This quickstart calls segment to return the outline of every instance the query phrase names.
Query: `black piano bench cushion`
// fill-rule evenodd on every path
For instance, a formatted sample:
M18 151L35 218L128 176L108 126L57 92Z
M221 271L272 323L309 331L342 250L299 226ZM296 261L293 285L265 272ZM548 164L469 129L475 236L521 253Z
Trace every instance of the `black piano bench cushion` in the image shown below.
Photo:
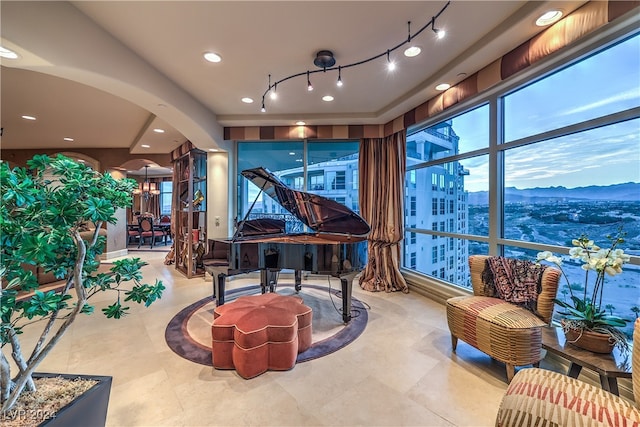
M249 379L255 377L269 370L288 370L294 367L298 354L308 349L312 343L312 309L304 304L302 298L295 296L286 296L275 293L268 293L259 295L243 296L230 303L219 306L214 309L214 318L212 326L212 362L215 369L235 369L242 378Z

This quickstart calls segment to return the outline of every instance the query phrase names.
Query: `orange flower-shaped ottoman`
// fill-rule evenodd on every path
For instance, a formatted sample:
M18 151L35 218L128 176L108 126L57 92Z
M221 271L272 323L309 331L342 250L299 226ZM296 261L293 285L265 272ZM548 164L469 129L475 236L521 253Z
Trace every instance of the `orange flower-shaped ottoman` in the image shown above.
M288 370L294 367L298 354L310 348L312 340L312 309L304 304L302 298L295 296L284 296L273 292L254 296L243 296L230 303L219 306L214 309L214 320L212 326L212 356L213 366L217 369L236 369L239 375L246 379L252 378L270 370Z

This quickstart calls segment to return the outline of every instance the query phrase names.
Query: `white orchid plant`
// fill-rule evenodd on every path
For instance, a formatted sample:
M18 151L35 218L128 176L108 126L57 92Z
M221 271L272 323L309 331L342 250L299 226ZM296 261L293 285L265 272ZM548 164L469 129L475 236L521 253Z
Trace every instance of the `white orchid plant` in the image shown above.
M569 252L570 259L579 259L582 263L581 267L585 272L584 286L582 297L575 294L566 274L562 267L562 257L555 255L549 251L544 251L537 254L537 262L545 261L555 265L560 269L567 282L571 302L556 299L553 301L564 310L557 312L564 317L564 329L583 330L608 334L615 345L622 351L629 351L629 345L628 340L619 328L624 327L630 321L610 313L602 306L606 275L613 276L622 273L622 265L630 261L630 256L617 246L624 243L625 234L620 227L616 235L606 235L611 245L604 250L584 234L572 241L573 248ZM591 292L589 292L590 273L596 274Z

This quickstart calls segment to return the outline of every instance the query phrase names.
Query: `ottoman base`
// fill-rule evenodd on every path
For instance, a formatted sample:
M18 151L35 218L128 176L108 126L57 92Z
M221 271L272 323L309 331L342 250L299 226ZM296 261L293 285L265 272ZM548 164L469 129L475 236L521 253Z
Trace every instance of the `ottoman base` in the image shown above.
M284 296L272 293L253 296L244 296L231 303L216 307L214 311L214 319L212 327L212 356L213 366L217 369L236 369L239 375L247 379L255 377L269 370L289 370L295 366L297 355L310 347L312 331L312 309L304 304L302 298L295 296Z

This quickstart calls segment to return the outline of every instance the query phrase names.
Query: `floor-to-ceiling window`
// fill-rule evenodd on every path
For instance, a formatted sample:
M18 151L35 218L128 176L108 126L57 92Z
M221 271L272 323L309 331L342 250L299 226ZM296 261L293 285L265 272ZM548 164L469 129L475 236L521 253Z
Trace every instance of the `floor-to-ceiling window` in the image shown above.
M407 138L407 172L405 182L405 228L404 253L405 267L411 267L407 260L416 259L414 270L463 286L469 286L469 274L465 262L469 253L482 253L487 251L488 224L470 224L475 220L470 217L471 204L488 204L488 193L489 105L484 103L464 113L411 133ZM478 196L470 201L467 196L472 189ZM458 261L452 264L450 258ZM474 238L473 234L482 238Z
M640 36L636 34L595 49L588 55L575 59L524 83L505 82L503 88L460 111L409 130L407 138L407 161L405 218L404 267L451 285L470 287L466 258L471 254L496 254L534 260L537 252L544 250L567 254L572 240L584 234L605 245L607 234L614 234L620 225L627 234L625 243L619 246L632 256L632 262L625 265L623 274L607 278L606 304L623 317L634 318L640 305L640 116ZM571 286L584 281L580 265L565 262L564 266ZM566 291L561 287L559 297Z
M359 212L358 197L358 173L359 141L307 141L307 172L308 180L307 191L332 199L346 206L355 212Z
M346 140L326 141L302 141L240 141L237 145L237 169L239 173L237 183L238 205L238 220L242 220L245 216L249 218L264 217L276 218L285 220L288 233L306 231L301 223L275 201L261 193L259 188L241 175L243 170L261 167L266 168L281 180L289 188L322 196L336 201L358 212L358 189L357 178L359 141Z
M173 185L172 181L160 181L160 215L171 215L172 201L172 193Z

